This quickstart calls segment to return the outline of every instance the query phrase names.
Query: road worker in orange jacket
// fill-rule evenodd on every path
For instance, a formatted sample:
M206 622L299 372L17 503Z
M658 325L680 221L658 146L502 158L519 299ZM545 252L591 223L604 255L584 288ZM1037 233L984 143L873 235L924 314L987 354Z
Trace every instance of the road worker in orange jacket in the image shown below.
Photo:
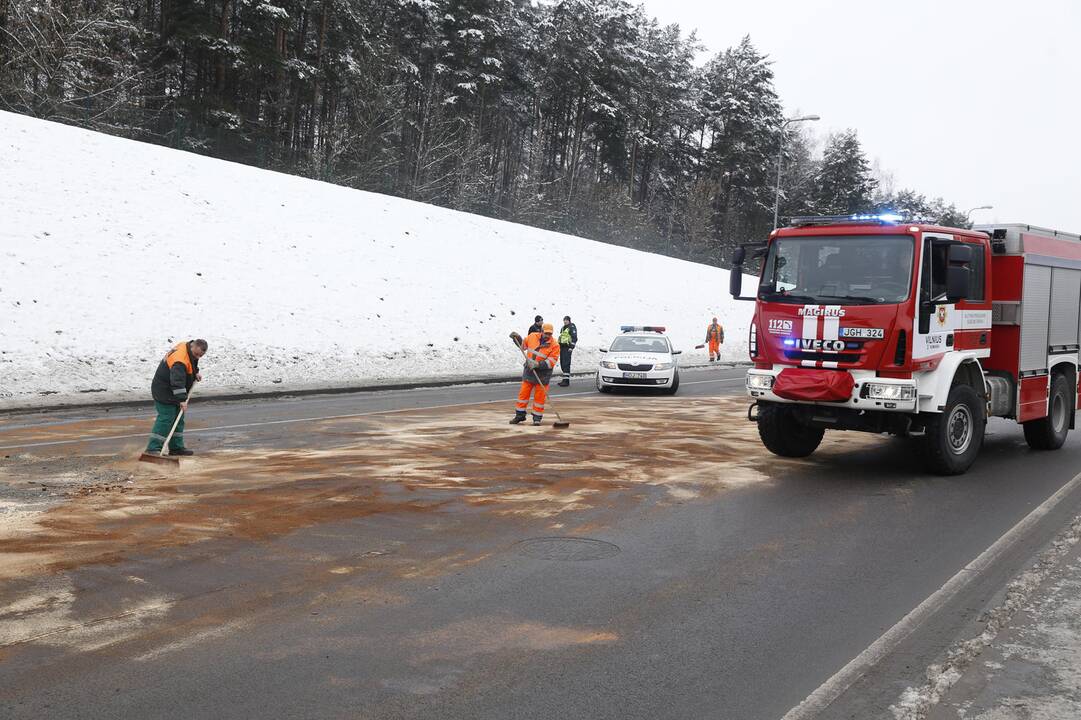
M523 371L523 379L516 405L515 414L510 423L517 424L525 421L532 394L532 417L534 426L541 424L550 381L554 369L559 360L560 348L553 336L554 329L552 323L544 323L540 332L531 333L522 341L522 348L526 356Z
M719 347L724 341L724 331L723 326L719 324L717 318L713 316L711 324L707 326L707 331L705 341L708 345L710 362L720 359Z

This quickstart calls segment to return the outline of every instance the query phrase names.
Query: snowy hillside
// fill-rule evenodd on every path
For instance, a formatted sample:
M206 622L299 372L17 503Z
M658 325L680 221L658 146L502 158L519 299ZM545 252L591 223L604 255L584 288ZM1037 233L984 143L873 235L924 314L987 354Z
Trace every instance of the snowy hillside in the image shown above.
M711 315L719 316L727 331L726 359L744 360L751 305L728 298L727 271L482 217L266 171L0 112L0 407L69 402L148 398L150 379L159 360L173 342L198 336L208 339L210 350L203 363L205 393L359 385L383 382L507 375L517 372L519 356L507 336L512 329L523 333L537 313L555 322L569 313L580 331L575 369L587 369L622 324L664 323L686 362L705 361L705 351L695 351Z

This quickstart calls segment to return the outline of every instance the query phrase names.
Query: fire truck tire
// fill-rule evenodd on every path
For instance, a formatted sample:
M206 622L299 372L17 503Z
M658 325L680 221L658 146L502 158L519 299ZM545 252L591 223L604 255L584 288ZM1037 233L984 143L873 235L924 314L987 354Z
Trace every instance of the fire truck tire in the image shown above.
M1046 417L1023 423L1025 439L1030 447L1037 450L1058 450L1065 442L1069 429L1070 419L1069 414L1074 406L1071 402L1072 391L1069 380L1061 373L1056 373L1052 377L1048 407L1049 413Z
M824 429L806 426L798 421L792 409L780 404L759 402L757 424L761 440L768 450L779 456L797 458L810 456L819 445L824 435Z
M940 475L957 475L966 472L974 462L982 446L986 424L985 405L975 389L968 385L960 384L951 389L943 412L928 416L925 429L924 446L925 463L930 471Z

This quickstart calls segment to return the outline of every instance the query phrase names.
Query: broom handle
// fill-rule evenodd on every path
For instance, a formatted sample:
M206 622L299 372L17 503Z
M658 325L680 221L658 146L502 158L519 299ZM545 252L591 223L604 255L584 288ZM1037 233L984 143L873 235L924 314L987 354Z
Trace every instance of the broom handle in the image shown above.
M160 454L161 457L165 457L168 451L168 447L171 440L185 411L183 407L181 407L169 433L164 442ZM188 391L185 402L189 402L195 388L194 382L191 390Z

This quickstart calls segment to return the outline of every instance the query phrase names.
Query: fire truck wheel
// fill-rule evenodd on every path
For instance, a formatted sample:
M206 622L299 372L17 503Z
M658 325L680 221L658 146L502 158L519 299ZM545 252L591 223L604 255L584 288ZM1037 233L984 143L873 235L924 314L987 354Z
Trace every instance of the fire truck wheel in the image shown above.
M1065 442L1069 429L1069 413L1074 405L1071 403L1072 389L1068 380L1062 373L1056 373L1052 377L1048 408L1050 413L1046 417L1023 423L1025 439L1032 449L1043 450L1054 450L1060 448Z
M965 473L976 459L983 442L986 423L985 406L980 397L970 385L956 385L950 390L944 412L929 416L926 426L924 445L926 464L932 472L942 475L955 475Z
M758 408L758 417L757 422L759 433L764 445L774 454L785 457L806 457L813 453L820 443L824 435L824 429L806 426L799 422L791 408L780 404L760 402Z

